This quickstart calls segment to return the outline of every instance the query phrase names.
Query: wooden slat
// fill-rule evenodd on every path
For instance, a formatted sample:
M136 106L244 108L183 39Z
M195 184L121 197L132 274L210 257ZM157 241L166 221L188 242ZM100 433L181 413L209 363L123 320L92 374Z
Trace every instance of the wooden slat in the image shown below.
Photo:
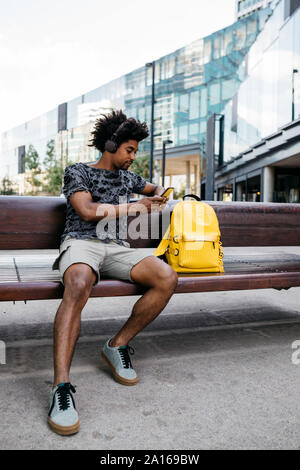
M31 196L0 196L0 249L44 249L58 248L61 234L64 228L65 218L66 202L65 198L53 197Z
M300 286L300 271L296 272L275 273L227 274L202 274L197 276L187 275L180 276L177 288L175 293L210 292L217 291L242 290L272 288L280 289ZM60 299L63 297L63 286L59 282L51 281L44 281L42 282L21 282L16 286L16 282L8 282L4 284L0 284L0 301L25 300ZM140 295L146 290L140 286L125 281L111 280L101 280L92 290L90 297L108 297L119 296Z
M221 231L221 238L224 246L300 246L300 204L265 203L204 201L213 207L218 217ZM66 199L57 197L23 196L0 196L0 250L15 249L50 249L59 247L60 237L64 228L65 221ZM161 220L162 216L158 214L151 214L142 228L143 237L136 240L127 239L135 247L149 247L153 248L157 246L162 235ZM172 201L166 208L163 216L168 220L176 201ZM154 232L158 226L158 238L151 239L151 227ZM129 218L128 224L133 219Z
M15 259L11 256L1 256L0 259L0 283L11 282L18 282L19 280L18 278L14 260Z
M225 273L179 274L179 280L176 293L203 292L249 289L278 288L286 288L300 286L300 256L287 253L264 253L266 254L245 255L224 255L224 263ZM16 279L12 280L8 278L5 282L0 282L0 301L19 300L57 299L63 297L64 286L59 282L59 272L50 270L55 257L34 257L25 255L15 257L15 265L19 274L20 282ZM104 297L134 295L140 295L146 290L141 286L123 281L108 279L101 279L97 286L93 287L90 297ZM11 258L7 257L2 262L12 262Z
M27 255L19 255L15 257L15 261L18 272L19 277L21 282L35 281L37 280L41 281L58 280L60 279L58 270L52 271L52 264L54 261L55 257L49 259L49 255L30 255L30 257Z

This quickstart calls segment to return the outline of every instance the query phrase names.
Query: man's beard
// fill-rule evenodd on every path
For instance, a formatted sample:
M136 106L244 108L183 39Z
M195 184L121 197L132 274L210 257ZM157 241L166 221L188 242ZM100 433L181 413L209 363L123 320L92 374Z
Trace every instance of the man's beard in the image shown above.
M131 168L130 167L132 163L133 162L127 162L129 161L125 162L124 162L122 166L122 169L127 170L129 169L127 168Z

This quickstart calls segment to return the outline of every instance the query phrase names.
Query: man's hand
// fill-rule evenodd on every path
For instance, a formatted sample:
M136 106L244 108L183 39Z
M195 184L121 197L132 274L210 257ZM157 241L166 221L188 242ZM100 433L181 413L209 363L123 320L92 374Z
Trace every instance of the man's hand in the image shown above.
M160 211L164 208L164 204L167 200L167 198L158 196L146 197L134 203L126 203L117 205L102 203L94 203L90 192L78 191L73 194L70 198L70 202L77 213L84 221L98 221L106 217L113 219L128 215L132 212L145 212L145 213L153 211Z
M164 204L167 202L168 198L159 196L152 196L154 197L149 197L143 198L134 203L131 207L130 210L136 211L143 211L141 212L147 211L148 213L152 212L156 212L161 210L164 208ZM141 209L141 205L142 207L143 205L142 210Z

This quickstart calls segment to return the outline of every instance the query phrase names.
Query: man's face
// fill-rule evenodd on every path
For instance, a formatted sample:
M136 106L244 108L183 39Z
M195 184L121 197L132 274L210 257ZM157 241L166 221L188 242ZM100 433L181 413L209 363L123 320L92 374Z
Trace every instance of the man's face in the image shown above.
M138 142L135 140L129 140L129 141L122 143L118 148L116 152L117 153L112 154L113 163L116 168L126 170L128 169L135 159L136 157L135 155L138 150Z

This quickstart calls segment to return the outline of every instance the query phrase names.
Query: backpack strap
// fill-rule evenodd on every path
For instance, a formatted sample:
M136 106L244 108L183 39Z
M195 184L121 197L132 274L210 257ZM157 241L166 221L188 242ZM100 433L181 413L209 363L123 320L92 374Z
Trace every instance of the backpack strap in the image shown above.
M154 252L154 256L159 256L163 255L166 251L169 245L169 241L170 225L169 226L164 235L161 241L158 246Z
M184 199L184 198L188 197L192 197L198 201L201 201L201 198L199 196L192 194L188 194L183 196L183 201Z

